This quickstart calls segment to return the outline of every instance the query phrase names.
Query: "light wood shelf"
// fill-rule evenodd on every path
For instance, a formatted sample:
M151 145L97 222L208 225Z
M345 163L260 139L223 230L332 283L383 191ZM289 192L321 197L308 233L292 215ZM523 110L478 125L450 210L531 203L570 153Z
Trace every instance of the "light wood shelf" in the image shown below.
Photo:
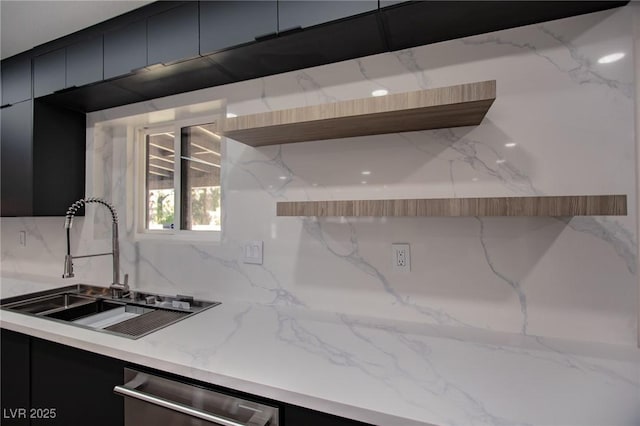
M277 202L277 216L315 216L319 217L338 216L365 217L402 216L460 217L467 216L543 216L560 217L600 215L627 215L627 195L583 195L579 196L502 197L476 198L412 199L368 200L318 201L292 202Z
M228 118L221 122L218 132L230 138L254 147L307 141L443 128L477 125L481 122L496 97L496 80L460 85L331 103Z

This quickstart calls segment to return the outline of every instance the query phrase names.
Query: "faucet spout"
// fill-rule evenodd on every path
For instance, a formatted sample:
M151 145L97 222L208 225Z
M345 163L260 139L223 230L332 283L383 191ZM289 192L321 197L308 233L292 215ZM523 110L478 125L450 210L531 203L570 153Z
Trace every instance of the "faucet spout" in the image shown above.
M64 272L62 278L71 278L75 276L73 270L73 258L70 254L66 254L68 255L65 255L64 268Z
M118 226L118 215L113 205L100 198L91 198L81 199L72 204L67 211L65 220L66 238L66 245L67 251L65 259L63 278L67 278L74 277L73 266L73 259L78 258L108 255L112 255L113 271L113 277L111 287L113 297L121 298L129 295L129 289L127 275L125 275L125 283L120 283L119 245ZM95 203L100 204L108 208L112 217L112 251L109 253L104 253L92 255L80 255L72 256L70 242L70 230L73 224L73 220L78 210L89 203Z

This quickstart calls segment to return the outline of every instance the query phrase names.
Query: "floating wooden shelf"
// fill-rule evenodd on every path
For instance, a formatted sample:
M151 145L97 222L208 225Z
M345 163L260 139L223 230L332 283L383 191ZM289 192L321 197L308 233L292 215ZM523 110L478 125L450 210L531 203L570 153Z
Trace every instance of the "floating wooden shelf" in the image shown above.
M393 216L426 216L449 217L474 216L550 216L627 215L627 195L590 195L586 196L561 196L515 197L467 198L374 200L315 201L299 202L277 202L277 216L363 216L370 217Z
M224 119L218 131L227 137L255 147L260 146L318 140L453 127L477 125L481 122L496 97L496 80L454 86L331 103L242 116Z

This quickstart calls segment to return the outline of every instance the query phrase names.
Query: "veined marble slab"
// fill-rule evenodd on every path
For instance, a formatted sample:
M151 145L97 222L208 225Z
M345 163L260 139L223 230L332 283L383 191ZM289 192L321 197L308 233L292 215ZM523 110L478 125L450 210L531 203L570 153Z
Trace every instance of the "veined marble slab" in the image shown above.
M216 307L135 341L10 312L0 311L0 325L5 328L203 381L383 426L440 425L497 425L630 426L640 424L640 350L622 346L573 342L470 330L458 327L431 326L413 322L384 320L261 304L224 303ZM28 287L16 277L2 281L2 296L18 294ZM45 286L41 282L30 288Z
M638 303L634 92L639 69L634 66L633 42L634 16L640 16L640 2L631 2L625 7L311 68L91 113L87 118L87 196L102 196L117 206L121 221L121 266L138 288L161 293L189 293L198 297L340 313L347 315L538 336L636 346ZM136 192L135 127L201 113L209 122L227 111L241 115L365 97L381 87L395 93L496 79L497 99L479 126L273 146L255 149L229 139L222 141L223 231L219 241L159 240L138 235L134 207L141 194ZM363 218L347 219L281 218L274 216L277 201L607 194L627 194L630 214L621 217L527 218ZM65 249L63 218L2 218L1 271L60 276ZM76 218L72 232L74 253L109 252L110 222L106 213L92 207L85 218ZM78 279L97 284L112 274L109 257L80 259L74 264ZM391 243L411 243L412 271L408 274L393 272L390 255ZM244 265L241 255L244 241L264 240L264 264ZM614 52L627 53L620 61L602 65L597 59ZM27 231L27 247L19 246L19 231Z

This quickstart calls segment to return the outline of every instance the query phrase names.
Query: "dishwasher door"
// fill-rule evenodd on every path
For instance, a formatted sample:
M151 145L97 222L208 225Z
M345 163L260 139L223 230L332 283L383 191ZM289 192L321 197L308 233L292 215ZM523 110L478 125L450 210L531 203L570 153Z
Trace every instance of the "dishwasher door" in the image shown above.
M162 425L181 426L185 425L192 426L279 426L279 408L256 403L220 393L197 386L172 380L131 369L125 368L125 385L114 387L114 392L125 397L125 426L155 426Z

